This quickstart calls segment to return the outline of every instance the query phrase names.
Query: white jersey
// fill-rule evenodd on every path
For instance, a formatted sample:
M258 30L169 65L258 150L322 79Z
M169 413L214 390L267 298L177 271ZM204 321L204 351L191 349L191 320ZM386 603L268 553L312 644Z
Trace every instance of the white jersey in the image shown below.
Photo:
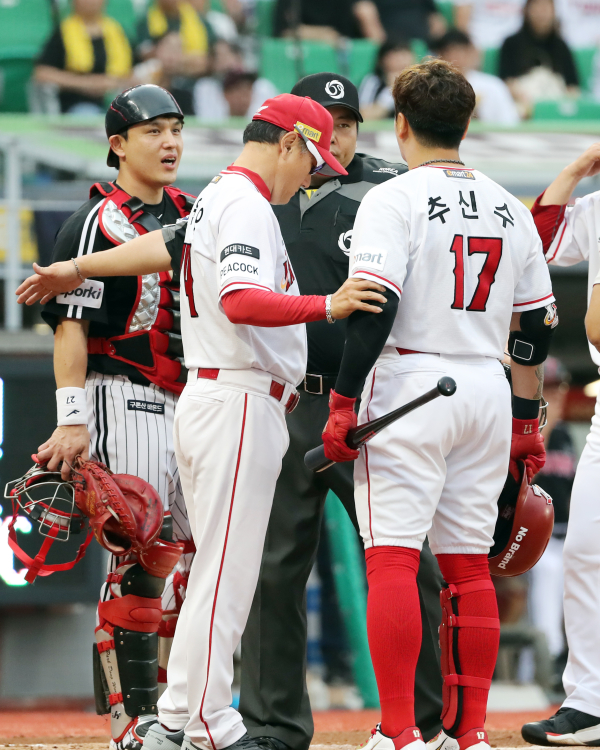
M571 49L577 49L595 47L600 44L600 0L557 0L555 4L556 14L558 18L560 27L560 34Z
M560 266L569 266L584 261L589 261L588 282L588 305L594 283L600 270L600 190L576 200L575 204L566 208L564 217L556 232L555 238L546 254L546 259L549 264ZM590 343L589 347L593 362L600 366L600 353Z
M481 173L470 169L428 166L417 168L373 188L364 198L358 211L353 233L350 267L350 276L375 280L392 290L402 299L386 346L430 353L502 358L512 314L549 305L554 299L540 239L530 212L519 200Z
M462 6L466 5L471 7L471 12L468 32L474 45L481 50L500 47L505 38L517 32L522 25L523 21L522 10L526 0L453 0L454 6Z
M268 192L264 183L255 185L250 176L226 169L204 189L198 198L188 220L181 269L181 323L186 367L234 370L254 368L265 371L294 385L298 384L305 373L307 357L306 329L304 324L281 327L263 327L233 324L226 316L220 303L222 296L228 292L241 289L261 289L281 294L298 295L299 291L277 220L266 197Z

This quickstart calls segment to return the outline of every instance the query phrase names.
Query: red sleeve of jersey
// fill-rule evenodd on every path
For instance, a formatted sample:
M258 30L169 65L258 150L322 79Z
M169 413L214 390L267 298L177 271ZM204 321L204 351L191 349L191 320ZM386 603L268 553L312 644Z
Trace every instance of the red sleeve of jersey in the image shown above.
M267 327L277 327L311 322L325 319L325 297L318 295L295 296L278 294L268 290L246 288L232 291L222 296L221 303L226 314L231 323Z
M552 243L563 220L565 212L566 205L540 205L540 201L544 194L543 192L536 200L531 209L535 224L542 241L544 254L546 254Z

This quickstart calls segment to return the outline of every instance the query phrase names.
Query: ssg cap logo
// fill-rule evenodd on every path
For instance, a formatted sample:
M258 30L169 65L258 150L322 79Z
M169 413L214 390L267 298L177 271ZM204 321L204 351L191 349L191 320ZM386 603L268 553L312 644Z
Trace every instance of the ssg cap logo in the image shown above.
M340 99L344 97L345 90L343 84L339 81L334 79L328 82L325 87L325 90L328 96L329 96L333 99Z
M307 138L317 143L318 143L322 135L322 132L303 123L298 120L295 124L295 128L300 132Z

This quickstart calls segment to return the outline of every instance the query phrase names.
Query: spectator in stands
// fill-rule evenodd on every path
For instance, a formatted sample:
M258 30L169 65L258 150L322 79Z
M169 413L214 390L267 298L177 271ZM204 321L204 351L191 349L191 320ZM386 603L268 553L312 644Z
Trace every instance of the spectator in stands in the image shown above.
M568 95L575 96L579 94L579 77L573 56L569 48L558 32L558 27L553 0L527 0L523 12L523 24L519 31L505 40L500 51L499 75L508 85L514 98L521 109L521 115L529 116L536 101L547 99L558 99Z
M335 2L324 0L277 0L274 16L274 36L290 36L308 40L321 41L336 45L343 38L366 37L381 44L385 39L386 34L380 21L377 7L372 0L339 0Z
M359 89L359 97L361 114L365 120L376 120L394 117L394 102L391 90L396 77L406 68L415 63L415 56L409 43L401 40L389 40L380 46L374 71L363 79Z
M242 51L237 45L220 40L213 45L210 56L210 76L199 79L194 86L194 112L198 118L207 121L217 121L236 116L251 117L263 102L279 93L271 82L264 78L260 78L245 69Z
M556 0L556 14L559 21L561 34L565 41L571 49L576 49L596 47L600 47L600 0L561 0Z
M236 41L239 33L245 32L246 17L244 7L240 0L221 0L223 11L212 9L210 0L189 0L200 15L207 29L211 46L218 39L223 39L232 42Z
M192 95L193 86L197 78L205 74L207 70L209 45L207 29L195 7L185 0L156 0L148 9L139 27L137 53L142 60L155 60L160 70L160 84L172 92L185 114L193 114Z
M547 415L548 422L544 430L544 441L546 445L546 464L540 473L536 475L535 482L553 498L555 521L553 533L545 552L530 574L529 609L532 624L538 629L545 633L549 650L555 665L553 678L556 688L560 690L564 663L559 663L565 649L563 629L563 570L562 555L569 514L570 498L574 479L577 460L573 443L566 425L563 421L566 397L569 389L570 375L560 361L550 356L546 361L544 370L544 399L548 402Z
M438 10L434 0L374 0L379 14L380 21L388 38L402 38L410 40L417 39L427 42L438 38L444 34L447 28L446 20Z
M34 82L58 89L61 111L76 114L96 114L105 112L104 95L117 93L132 84L132 52L124 30L118 22L104 14L104 0L73 0L73 13L65 18L47 41L38 59L34 72Z
M436 53L445 60L453 64L460 69L471 84L476 94L476 108L473 116L483 122L494 123L504 125L517 125L520 120L516 105L506 84L496 76L482 72L478 68L480 64L480 54L471 41L467 34L454 28L446 33L434 46Z
M453 0L454 6L454 18L455 26L460 30L468 34L476 48L480 50L499 48L505 38L514 33L520 28L522 21L522 9L526 0L475 0Z

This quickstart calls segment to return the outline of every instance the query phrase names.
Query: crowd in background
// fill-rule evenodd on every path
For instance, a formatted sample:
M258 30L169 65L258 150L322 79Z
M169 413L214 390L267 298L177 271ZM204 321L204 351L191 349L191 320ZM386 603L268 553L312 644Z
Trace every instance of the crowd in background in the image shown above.
M324 43L340 49L347 39L367 38L379 46L373 71L364 77L360 86L361 109L366 120L394 117L390 86L396 75L425 54L437 55L457 65L469 79L477 95L476 117L484 122L512 125L532 115L536 101L575 98L581 94L581 82L574 51L600 46L600 0L458 0L446 1L446 13L431 0L272 0L272 32L277 37ZM38 57L33 77L40 102L56 100L62 112L80 114L104 111L105 98L136 83L158 83L173 92L184 112L212 122L232 116L248 117L262 100L279 92L265 69L258 73L258 52L255 31L256 0L218 0L218 10L205 0L135 0L141 15L134 40L129 38L117 21L106 14L105 0L72 0L70 12L62 18ZM491 59L497 75L482 71L486 57ZM600 99L600 74L592 86Z

